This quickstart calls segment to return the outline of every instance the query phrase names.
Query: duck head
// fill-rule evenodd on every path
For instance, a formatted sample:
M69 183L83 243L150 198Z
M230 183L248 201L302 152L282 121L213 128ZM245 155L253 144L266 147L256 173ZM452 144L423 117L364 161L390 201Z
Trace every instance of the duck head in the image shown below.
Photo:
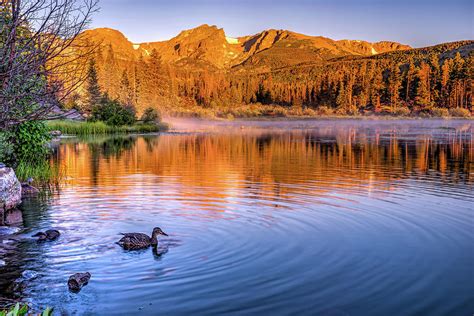
M155 237L159 235L169 236L167 235L169 234L167 234L160 229L159 227L156 227L153 229L152 236Z
M38 237L38 241L43 241L47 239L47 234L43 232L40 232L35 234L31 237Z

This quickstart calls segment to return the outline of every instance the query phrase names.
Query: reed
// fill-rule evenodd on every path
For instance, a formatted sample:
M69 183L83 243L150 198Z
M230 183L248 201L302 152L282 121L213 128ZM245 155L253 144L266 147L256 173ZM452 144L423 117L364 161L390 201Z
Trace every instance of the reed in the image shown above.
M47 121L46 123L48 130L52 131L59 130L62 134L73 135L88 135L105 134L128 133L148 133L164 131L168 129L168 125L166 123L148 124L143 124L139 123L129 126L110 126L101 121L95 122L82 122L63 120L55 120L53 121Z
M40 185L46 184L57 183L60 181L62 172L60 167L48 161L33 164L26 162L22 162L20 161L14 169L18 179L22 182L26 181L30 177L34 179L35 183L42 184Z

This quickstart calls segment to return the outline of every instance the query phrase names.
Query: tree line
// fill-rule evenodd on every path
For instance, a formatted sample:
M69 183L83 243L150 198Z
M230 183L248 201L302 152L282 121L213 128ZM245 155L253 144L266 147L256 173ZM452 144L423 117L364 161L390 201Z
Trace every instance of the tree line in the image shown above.
M312 65L302 65L286 69L274 70L260 73L243 67L228 71L224 71L208 66L179 66L163 63L158 52L154 50L147 56L131 61L118 58L111 46L99 50L94 58L97 75L97 84L111 97L133 106L140 112L148 107L161 108L194 106L215 109L230 108L241 105L256 104L276 105L288 108L330 109L340 114L354 114L364 112L381 112L396 113L406 111L418 113L435 108L453 109L458 108L471 110L472 104L474 57L472 52L462 54L459 48L470 42L458 42L436 46L431 48L395 52L363 58L357 57L342 58ZM91 110L91 102L82 102L82 109L87 112Z

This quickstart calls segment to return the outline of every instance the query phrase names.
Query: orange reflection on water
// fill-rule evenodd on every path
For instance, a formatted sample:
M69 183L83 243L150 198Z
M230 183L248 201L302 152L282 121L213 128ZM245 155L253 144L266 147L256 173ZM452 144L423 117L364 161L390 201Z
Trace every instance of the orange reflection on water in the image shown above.
M372 130L352 128L338 129L327 127L316 130L303 130L279 132L249 131L238 133L186 134L137 137L115 137L91 139L86 142L69 141L58 147L57 156L63 165L68 185L77 186L101 186L101 195L109 192L114 194L140 191L144 195L150 185L159 186L173 196L181 197L184 204L191 201L193 206L208 208L215 204L216 200L225 199L231 200L243 194L257 198L263 196L268 200L273 198L283 199L310 193L314 196L323 198L329 194L345 192L361 195L380 195L396 188L399 181L406 179L423 179L431 177L449 183L463 182L471 184L472 166L471 162L474 155L473 137L469 130L449 130L438 136L427 134L406 135L406 130ZM153 175L136 179L137 175ZM127 177L136 177L131 181L126 181Z

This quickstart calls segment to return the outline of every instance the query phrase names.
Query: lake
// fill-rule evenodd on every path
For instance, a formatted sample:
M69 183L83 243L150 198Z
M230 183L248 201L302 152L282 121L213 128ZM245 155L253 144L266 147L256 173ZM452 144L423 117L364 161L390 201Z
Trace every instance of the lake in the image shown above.
M472 121L441 120L383 121L321 121L231 122L175 121L172 132L155 135L107 136L84 138L65 138L55 144L52 163L61 167L62 181L45 196L23 202L17 226L0 228L15 234L3 238L0 244L0 297L19 297L40 308L53 306L57 314L156 315L222 314L257 315L471 315L474 311L474 131ZM156 225L170 236L160 238L158 249L128 252L116 245L120 232L143 232L149 234ZM92 274L91 282L77 295L67 291L67 278L73 273L86 271ZM62 234L58 241L38 244L30 235L49 228L59 229Z

